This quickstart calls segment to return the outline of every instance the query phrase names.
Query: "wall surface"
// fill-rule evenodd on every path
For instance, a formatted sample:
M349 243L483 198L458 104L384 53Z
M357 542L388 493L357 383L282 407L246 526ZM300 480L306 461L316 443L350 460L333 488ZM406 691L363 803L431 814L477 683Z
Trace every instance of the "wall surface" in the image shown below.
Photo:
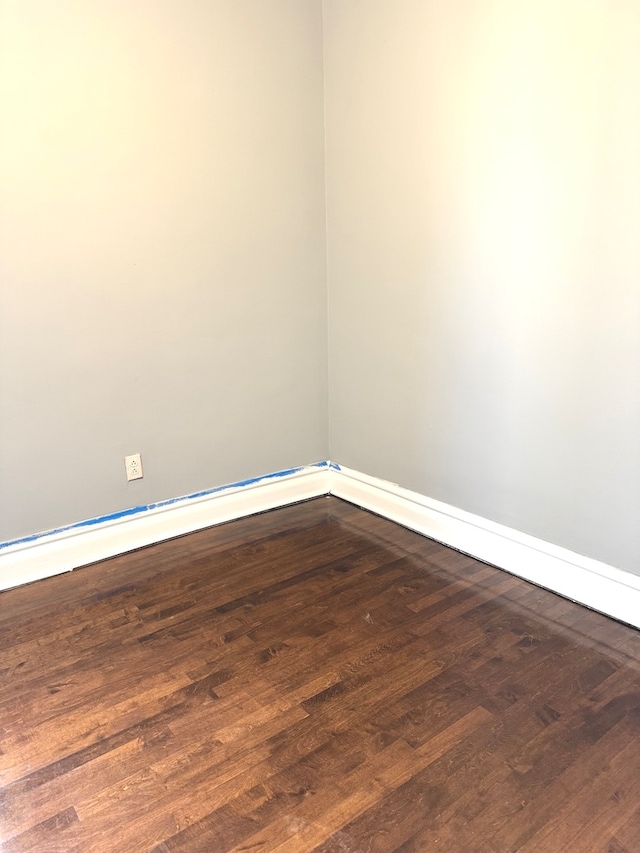
M108 513L327 458L326 305L322 44L322 10L317 0L91 0L0 0L0 541ZM141 451L146 477L127 485L122 457Z
M329 313L330 454L338 462L632 572L640 570L640 4L626 0L614 4L576 0L451 0L324 0Z
M0 541L327 458L614 565L640 573L640 54L640 9L636 2L371 0L109 0L0 0ZM327 436L327 348L325 212L328 220L330 443ZM142 452L145 479L126 484L122 457ZM326 159L323 134L323 10Z

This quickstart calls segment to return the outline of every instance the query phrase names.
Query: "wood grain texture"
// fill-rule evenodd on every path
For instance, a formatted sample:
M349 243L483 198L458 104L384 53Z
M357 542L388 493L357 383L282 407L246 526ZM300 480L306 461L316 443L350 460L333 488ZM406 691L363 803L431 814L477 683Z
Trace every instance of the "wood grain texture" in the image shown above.
M640 633L341 501L328 496L216 527L0 594L0 848L3 853L258 853L363 853L601 851L640 851Z

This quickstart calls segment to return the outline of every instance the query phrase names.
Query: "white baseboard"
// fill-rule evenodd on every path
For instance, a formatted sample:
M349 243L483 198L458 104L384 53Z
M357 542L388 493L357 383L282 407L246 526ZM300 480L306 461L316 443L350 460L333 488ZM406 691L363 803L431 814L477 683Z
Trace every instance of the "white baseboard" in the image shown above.
M103 519L96 519L12 543L0 544L0 590L48 577L160 541L234 519L330 493L513 574L640 629L640 577L408 490L391 483L327 462L303 467Z
M281 473L171 501L116 516L93 520L3 545L0 549L0 590L5 589L66 572L87 564L206 527L328 493L330 472L326 462Z
M330 473L330 489L333 494L411 529L563 596L640 629L640 577L480 517L426 497L393 484L340 466L334 466Z

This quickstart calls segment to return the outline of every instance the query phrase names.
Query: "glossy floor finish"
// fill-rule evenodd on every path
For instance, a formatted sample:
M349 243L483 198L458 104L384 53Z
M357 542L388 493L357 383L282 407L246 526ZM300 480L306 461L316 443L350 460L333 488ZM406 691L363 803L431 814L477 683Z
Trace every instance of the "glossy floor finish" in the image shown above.
M640 851L640 634L334 498L321 498L187 536L0 595L0 848L3 853L188 853L235 851L345 853L444 851L616 851Z

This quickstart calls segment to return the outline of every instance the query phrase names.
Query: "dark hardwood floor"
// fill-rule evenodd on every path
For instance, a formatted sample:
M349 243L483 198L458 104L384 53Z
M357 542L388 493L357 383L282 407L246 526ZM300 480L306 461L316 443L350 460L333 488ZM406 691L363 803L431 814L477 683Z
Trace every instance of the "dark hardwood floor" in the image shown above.
M640 851L640 633L333 498L322 498L200 532L0 595L0 850L4 853L222 853L226 851L297 853L533 851Z

